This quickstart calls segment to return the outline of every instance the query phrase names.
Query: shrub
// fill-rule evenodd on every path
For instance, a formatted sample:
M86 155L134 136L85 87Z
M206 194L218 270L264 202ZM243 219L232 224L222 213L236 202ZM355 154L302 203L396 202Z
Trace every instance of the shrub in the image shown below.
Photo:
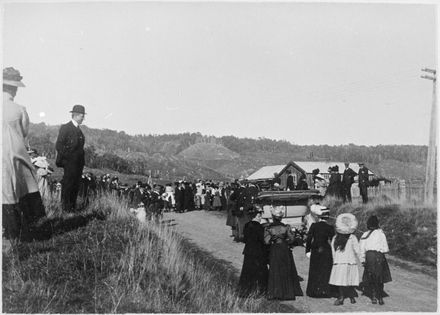
M374 198L371 203L358 205L354 203L350 203L344 204L334 198L328 198L323 201L331 210L331 217L336 218L338 214L349 212L354 214L360 223L355 234L359 239L364 231L367 231L366 222L371 215L377 215L381 227L386 235L391 254L401 258L433 266L436 266L437 248L437 216L436 209L427 207L399 204L388 198Z

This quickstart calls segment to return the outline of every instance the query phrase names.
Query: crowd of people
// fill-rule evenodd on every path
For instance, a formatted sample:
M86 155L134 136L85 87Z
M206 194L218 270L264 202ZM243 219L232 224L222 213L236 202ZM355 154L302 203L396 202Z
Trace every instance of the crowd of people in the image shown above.
M123 198L132 206L143 207L151 218L159 218L164 210L182 213L194 210L227 211L226 225L230 226L235 241L245 243L243 265L239 285L241 295L258 294L267 294L268 298L287 300L303 295L291 247L303 244L296 237L290 226L282 222L284 211L276 206L272 208L272 222L261 225L262 210L254 203L260 188L248 181L220 182L202 180L192 181L181 180L163 185L138 182L132 186L121 184L118 177L108 174L97 177L89 172L84 173L84 136L80 128L86 113L83 105L75 105L71 111L71 120L60 128L56 144L57 156L55 165L64 169L63 180L50 182L50 175L53 171L44 157L39 156L37 152L26 147L25 142L29 125L29 119L25 108L13 102L18 88L24 86L20 72L13 68L6 68L3 72L3 113L2 136L3 141L2 168L2 205L3 235L9 239L24 239L45 214L43 199L51 195L60 198L63 211L70 212L78 211L77 199L79 194L85 206L90 198L99 193L107 193ZM368 231L363 234L359 242L354 233L357 227L357 221L353 214L342 214L337 217L335 229L327 223L329 212L315 200L310 209L319 220L309 221L307 238L305 246L310 265L306 294L312 298L337 297L334 305L342 305L345 298L349 298L351 303L355 303L357 294L355 288L359 287L375 303L384 304L383 299L386 295L382 285L392 280L385 255L388 251L387 241L376 216L371 216L367 223ZM334 195L346 201L352 201L350 192L355 176L359 176L359 187L363 202L367 202L368 170L362 163L358 174L347 165L341 177L337 166L330 168L331 177L325 195ZM292 177L289 173L285 190L308 190L305 176L300 177L297 184L292 181ZM274 175L274 180L270 183L273 190L280 190L280 178ZM358 271L357 261L361 261L364 267L361 286ZM318 170L313 173L315 185L321 181Z
M358 182L360 194L362 198L363 203L367 203L368 201L369 172L364 163L359 163L359 170L357 174L350 166L350 163L346 162L344 172L343 170L342 176L339 171L339 166L329 167L328 171L330 175L329 181L327 186L324 178L319 173L319 169L313 171L313 176L316 188L320 191L322 187L325 187L323 196L333 196L341 199L345 202L352 202L351 189L352 185L355 181L355 177L358 176Z
M363 234L359 241L354 234L358 224L356 217L350 213L345 213L338 216L334 227L328 224L329 210L324 207L311 208L320 221L311 224L307 237L305 252L310 261L306 295L315 298L336 298L333 305L342 305L347 297L352 304L356 303L357 290L362 291L364 295L370 297L373 304L384 305L383 297L389 296L384 291L384 283L391 282L391 276L388 264L384 254L389 251L385 235L380 228L377 216L373 215L368 219L367 224L368 231ZM265 294L269 299L294 300L303 294L300 283L301 279L297 272L291 248L298 245L293 234L290 226L282 223L283 211L274 206L271 211L273 220L271 224L261 224L262 216L262 211L257 208L249 212L252 220L244 226L244 260L239 282L239 292L241 296L258 295ZM362 278L359 277L358 262L364 267Z

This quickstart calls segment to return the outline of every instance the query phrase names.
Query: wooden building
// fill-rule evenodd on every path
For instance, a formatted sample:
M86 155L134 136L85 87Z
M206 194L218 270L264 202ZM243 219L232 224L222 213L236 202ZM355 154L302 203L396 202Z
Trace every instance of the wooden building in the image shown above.
M319 174L323 176L328 181L330 177L329 168L337 165L339 168L339 173L343 174L345 167L344 162L314 161L291 161L284 165L264 166L252 174L247 178L249 181L256 182L271 180L274 178L274 173L278 173L278 175L281 179L281 186L285 188L288 174L286 170L290 170L292 173L295 185L296 185L301 174L305 174L307 179L308 187L313 187L312 171L319 168ZM358 174L359 168L358 163L350 163L350 167ZM369 172L369 179L372 180L375 175L370 169ZM355 180L357 180L356 176Z

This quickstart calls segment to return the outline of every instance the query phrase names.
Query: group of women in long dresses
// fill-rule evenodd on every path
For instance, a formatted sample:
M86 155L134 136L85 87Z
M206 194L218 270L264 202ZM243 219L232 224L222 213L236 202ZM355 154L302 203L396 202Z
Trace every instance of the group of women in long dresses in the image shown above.
M328 224L329 211L321 208L320 213L316 214L318 221L312 224L309 229L306 244L306 255L310 260L309 272L306 292L307 296L315 298L336 298L334 305L343 305L345 298L349 298L351 303L356 303L357 292L355 288L362 290L364 295L370 297L373 304L384 304L383 297L387 296L383 289L383 284L391 281L390 271L384 254L389 251L385 235L379 227L378 219L374 214L368 219L367 224L368 231L364 233L359 242L354 233L358 224L355 216L350 213L345 213L338 216L334 227ZM239 283L239 294L243 297L265 295L268 299L291 300L303 295L292 252L290 248L295 245L294 235L290 226L281 222L283 214L282 209L273 208L272 213L273 222L265 227L260 224L262 213L258 211L251 213L252 221L248 222L244 229L244 261ZM364 270L361 283L359 275L358 262L362 263Z

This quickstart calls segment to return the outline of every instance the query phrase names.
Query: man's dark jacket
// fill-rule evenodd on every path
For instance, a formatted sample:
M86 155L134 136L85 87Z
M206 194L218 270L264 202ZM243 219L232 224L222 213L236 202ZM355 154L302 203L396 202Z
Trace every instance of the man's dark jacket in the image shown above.
M57 140L56 145L57 154L56 163L57 167L76 167L82 171L83 167L85 163L84 152L84 145L85 139L83 134L81 130L77 127L71 121L61 126Z
M348 169L345 169L342 177L342 182L343 186L350 187L354 182L354 176L355 178L358 174L355 171L350 168L346 168Z
M62 181L61 198L63 210L68 211L76 211L76 200L78 195L80 180L85 162L84 153L84 144L85 140L82 131L70 121L66 124L62 125L59 132L56 144L57 155L56 162L56 166L64 168L64 173Z

